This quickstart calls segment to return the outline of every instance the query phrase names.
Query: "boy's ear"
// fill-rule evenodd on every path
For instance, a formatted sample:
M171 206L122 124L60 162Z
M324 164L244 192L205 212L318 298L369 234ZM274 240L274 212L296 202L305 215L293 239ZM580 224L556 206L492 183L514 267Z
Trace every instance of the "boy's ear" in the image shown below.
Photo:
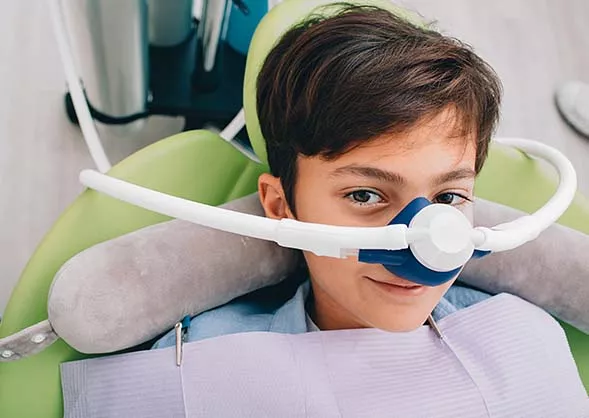
M258 179L258 190L260 201L265 211L266 217L274 219L280 219L290 217L290 213L283 189L279 178L275 177L268 173L262 173Z

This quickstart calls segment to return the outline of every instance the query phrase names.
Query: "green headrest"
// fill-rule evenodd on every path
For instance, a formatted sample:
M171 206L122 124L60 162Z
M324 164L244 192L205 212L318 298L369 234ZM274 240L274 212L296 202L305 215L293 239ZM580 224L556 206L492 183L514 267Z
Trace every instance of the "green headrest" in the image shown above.
M263 163L267 164L265 142L260 129L256 106L256 80L265 59L272 48L287 30L302 22L311 14L327 16L335 14L341 7L341 1L329 0L285 0L270 11L263 19L258 26L253 37L248 53L245 73L243 101L246 119L246 126L254 151ZM347 0L346 3L381 7L417 24L421 23L420 19L413 13L392 4L390 0Z

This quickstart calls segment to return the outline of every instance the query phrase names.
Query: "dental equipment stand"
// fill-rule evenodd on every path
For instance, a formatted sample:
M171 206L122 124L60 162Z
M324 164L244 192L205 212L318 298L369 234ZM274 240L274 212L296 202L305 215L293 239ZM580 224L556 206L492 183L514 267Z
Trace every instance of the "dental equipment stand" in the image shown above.
M123 125L116 129L121 134L132 134L146 117L153 115L183 116L185 120L184 130L198 129L208 125L224 127L236 116L242 107L243 80L245 68L245 55L231 48L226 40L228 21L231 13L250 13L243 1L232 0L205 0L196 4L191 0L61 0L60 4L71 49L76 62L93 119L108 125ZM71 122L78 123L69 91L65 97L65 108ZM244 129L238 138L242 144L249 148L249 140ZM200 20L195 19L193 15L200 15Z

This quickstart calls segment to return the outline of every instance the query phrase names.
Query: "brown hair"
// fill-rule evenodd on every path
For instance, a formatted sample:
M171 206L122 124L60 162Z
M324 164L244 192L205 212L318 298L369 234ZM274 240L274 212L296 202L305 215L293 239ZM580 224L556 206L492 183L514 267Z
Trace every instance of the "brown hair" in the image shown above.
M464 43L429 29L420 27L377 7L344 5L340 13L331 17L312 16L303 23L288 30L267 56L257 80L257 110L263 135L265 139L270 169L273 175L280 178L290 207L294 211L294 188L298 154L332 159L359 145L386 133L401 133L422 120L433 117L451 105L456 118L455 126L475 138L477 153L475 169L479 172L487 155L489 142L498 119L501 94L501 85L494 71Z

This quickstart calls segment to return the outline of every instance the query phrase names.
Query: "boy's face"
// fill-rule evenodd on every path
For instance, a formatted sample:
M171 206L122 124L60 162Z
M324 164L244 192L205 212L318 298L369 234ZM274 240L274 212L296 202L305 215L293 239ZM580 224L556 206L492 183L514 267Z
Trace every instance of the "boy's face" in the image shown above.
M436 203L452 204L471 217L472 210L470 201L473 197L475 157L476 152L474 141L456 135L446 114L441 114L427 123L419 124L408 132L396 135L384 135L331 161L318 157L299 157L295 189L296 215L300 221L346 226L384 226L403 208L416 197L425 197ZM371 327L392 331L405 331L412 330L422 325L454 280L435 287L420 286L392 274L381 265L362 263L353 258L343 259L316 256L311 253L305 253L313 287L314 299L313 318L321 329L337 329ZM267 174L259 180L260 196L267 215L275 218L294 217L286 204L279 180Z

